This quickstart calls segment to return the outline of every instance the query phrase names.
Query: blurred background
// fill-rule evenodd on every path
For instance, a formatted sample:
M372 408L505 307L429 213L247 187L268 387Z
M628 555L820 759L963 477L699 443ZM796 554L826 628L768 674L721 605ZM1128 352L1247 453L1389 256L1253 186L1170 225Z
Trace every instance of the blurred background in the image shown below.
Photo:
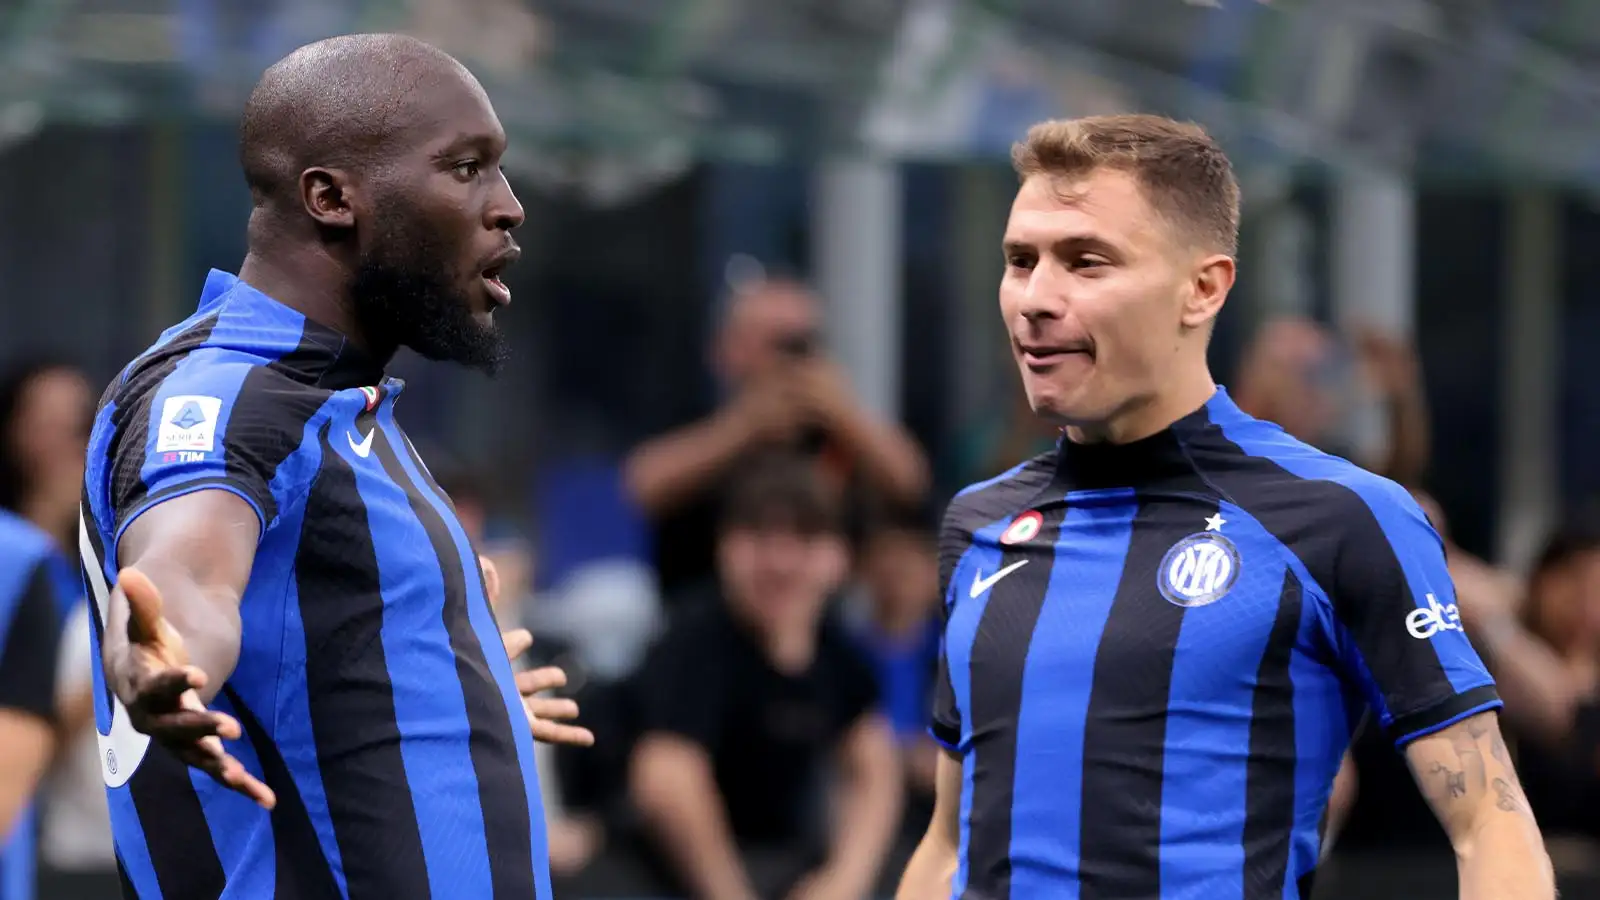
M415 34L462 58L486 85L512 141L505 167L528 213L522 262L505 276L517 299L498 317L517 353L497 380L403 356L392 370L409 384L399 415L509 586L500 614L536 631L534 659L566 665L599 747L547 753L552 850L563 897L715 896L722 888L682 874L693 853L718 853L758 897L786 897L827 861L841 818L894 814L905 822L881 857L883 895L928 816L932 750L922 735L937 644L935 526L949 495L1051 446L1055 433L1030 421L996 310L1000 237L1015 184L1006 154L1028 125L1043 118L1141 110L1201 121L1230 151L1245 191L1241 274L1213 341L1213 371L1247 410L1414 489L1447 537L1466 623L1503 685L1507 727L1568 897L1600 897L1600 526L1589 500L1600 492L1600 200L1600 2L1566 0L0 0L0 348L5 504L73 546L86 412L107 381L165 327L192 312L208 268L237 270L250 201L237 165L236 118L259 72L299 44L341 32L391 30ZM1318 897L1455 897L1453 859L1399 758L1377 735L1362 733L1334 794ZM80 726L11 839L39 860L39 898L116 896L94 741ZM734 620L817 644L810 665L781 672L721 627ZM82 603L68 613L59 691L65 708L85 689ZM725 826L693 849L670 837L710 809ZM871 742L856 725L881 713L896 737ZM765 467L744 465L757 450L785 450Z

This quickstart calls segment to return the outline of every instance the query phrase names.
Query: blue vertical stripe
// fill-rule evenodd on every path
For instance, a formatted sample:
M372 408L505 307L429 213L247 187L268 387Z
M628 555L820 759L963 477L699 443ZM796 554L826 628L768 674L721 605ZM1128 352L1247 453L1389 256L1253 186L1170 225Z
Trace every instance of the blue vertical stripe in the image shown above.
M276 876L276 863L269 813L249 798L220 784L200 770L191 768L188 773L200 802L218 859L231 884L247 885L260 896L266 896L274 887ZM265 779L260 761L248 736L225 742L227 752L235 757L256 779ZM219 693L210 704L213 709L238 718L238 712L225 694Z
M340 892L348 894L348 886L318 759L306 686L306 639L296 578L277 576L286 587L282 603L284 648L279 677L270 682L277 694L275 727L269 726L315 830L318 843L334 874ZM292 456L313 472L321 468L321 446L317 436L325 417L320 414L307 423L303 434L302 451ZM304 503L283 507L277 530L280 534L299 536L303 527ZM276 473L272 487L276 492L281 484L305 484L305 474L292 474L283 467ZM270 564L292 568L296 557L296 545L291 543L282 555L272 554ZM259 572L267 555L258 553L256 577L266 578Z
M1131 490L1072 493L1060 531L1048 591L1028 649L1017 721L1017 753L1012 813L1011 874L1012 897L1050 897L1074 900L1079 895L1076 880L1066 881L1079 869L1080 816L1085 726L1097 652L1124 567L1138 505Z
M376 418L404 470L444 521L456 546L465 573L466 601L469 619L488 666L500 690L510 719L530 812L531 853L535 862L537 891L540 897L551 897L546 836L531 730L525 726L525 714L510 661L503 649L503 643L486 596L481 577L471 577L481 571L477 556L452 509L429 485L430 479L418 471L409 452L403 452L410 445L393 418L393 396L378 408Z
M992 523L976 532L970 547L957 563L950 580L951 606L945 637L948 668L957 710L961 711L962 731L960 743L964 749L971 741L971 650L991 592L963 601L959 600L960 585L971 580L976 571L993 571L998 567L1002 554L997 540L1011 521L1007 519ZM975 759L975 753L963 752L963 782L961 795L958 870L953 882L953 896L960 896L968 881L968 854Z
M24 809L15 822L12 833L0 851L0 900L33 900L36 853L36 812L31 806Z
M452 829L458 824L477 834L485 831L478 786L469 747L469 722L456 659L444 621L445 585L439 567L415 565L416 556L431 546L422 522L413 514L404 486L388 480L376 456L364 458L340 448L355 474L356 484L373 522L393 523L391 527L372 536L384 605L381 639L392 685L395 720L401 739L401 755L409 783L432 896L492 896L488 856L481 852L462 853L463 846L481 850ZM393 402L393 394L386 398L377 415L384 416ZM403 445L391 440L397 456L404 457Z
M1239 552L1237 580L1229 593L1213 603L1185 610L1174 657L1167 717L1167 743L1184 751L1164 755L1161 860L1163 895L1177 897L1194 871L1211 871L1217 875L1206 883L1207 896L1237 896L1243 893L1245 805L1256 677L1273 628L1284 578L1284 553L1274 537L1236 506L1223 501L1217 509L1225 521L1219 533L1233 543Z
M1296 879L1315 868L1320 860L1321 825L1335 776L1352 736L1353 723L1349 714L1352 704L1365 705L1365 698L1351 695L1339 673L1310 654L1310 648L1321 647L1330 631L1331 605L1322 586L1317 583L1298 556L1268 533L1265 538L1274 546L1286 567L1302 585L1302 609L1295 649L1290 659L1290 678L1294 691L1295 715L1295 810L1287 877L1283 895L1286 900L1300 900Z

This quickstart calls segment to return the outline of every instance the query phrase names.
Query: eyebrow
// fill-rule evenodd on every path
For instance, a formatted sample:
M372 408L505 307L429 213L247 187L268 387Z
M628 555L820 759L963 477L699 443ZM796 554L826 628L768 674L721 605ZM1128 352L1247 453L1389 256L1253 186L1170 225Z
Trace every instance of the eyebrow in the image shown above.
M1076 233L1059 237L1043 243L1044 247L1055 249L1069 247L1093 250L1108 253L1115 252L1116 248L1109 241L1096 235L1084 233ZM1003 252L1007 255L1024 252L1035 252L1041 244L1008 237L1002 244Z
M485 132L475 133L462 132L457 135L436 155L441 158L451 156L464 150L474 150L489 155L495 155L506 143L505 135Z

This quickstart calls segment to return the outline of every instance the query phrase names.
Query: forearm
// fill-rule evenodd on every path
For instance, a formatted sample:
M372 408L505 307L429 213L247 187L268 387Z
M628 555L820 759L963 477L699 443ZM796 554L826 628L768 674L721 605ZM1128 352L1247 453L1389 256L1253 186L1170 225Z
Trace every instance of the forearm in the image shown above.
M673 756L652 754L648 746L637 760L634 781L635 803L668 861L690 889L693 896L716 900L748 900L755 896L726 819L721 795L714 782L695 766Z
M870 481L900 503L913 504L921 500L927 491L930 478L927 461L911 437L898 425L877 419L856 408L833 423L833 434L861 465Z
M957 849L934 836L928 835L921 841L908 862L895 895L895 900L946 900L951 896L954 876L958 866Z
M17 820L33 796L40 780L46 770L54 748L54 736L50 725L30 714L0 707L0 745L6 749L0 756L0 846L6 843Z
M1422 791L1450 839L1458 860L1462 900L1553 900L1555 893L1553 872L1535 819L1527 803L1493 713L1481 713L1414 742L1406 748L1407 760Z
M748 442L747 436L729 416L719 413L702 421L646 442L635 450L625 465L624 476L625 487L636 504L651 516L664 515L707 487L720 472L743 451Z
M1519 792L1502 782L1495 801L1496 809L1483 817L1479 827L1469 840L1460 842L1457 853L1461 900L1551 900L1556 896L1552 868L1538 830L1526 810Z
M864 896L870 893L898 826L902 807L903 782L892 755L888 755L882 764L843 780L838 787L834 803L836 814L828 865L856 895Z
M240 596L233 588L223 585L202 586L187 565L162 556L148 555L136 561L135 566L152 582L163 598L163 609L166 620L181 637L190 663L205 672L207 679L205 688L198 692L202 702L209 704L233 672L239 657L242 628L239 612Z

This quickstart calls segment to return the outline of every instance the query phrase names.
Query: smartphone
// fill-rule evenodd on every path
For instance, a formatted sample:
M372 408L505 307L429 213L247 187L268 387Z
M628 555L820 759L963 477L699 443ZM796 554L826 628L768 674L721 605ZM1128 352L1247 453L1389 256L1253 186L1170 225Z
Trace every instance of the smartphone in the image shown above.
M814 334L807 332L795 332L781 337L775 342L776 349L783 355L796 359L804 359L815 355L817 342Z

